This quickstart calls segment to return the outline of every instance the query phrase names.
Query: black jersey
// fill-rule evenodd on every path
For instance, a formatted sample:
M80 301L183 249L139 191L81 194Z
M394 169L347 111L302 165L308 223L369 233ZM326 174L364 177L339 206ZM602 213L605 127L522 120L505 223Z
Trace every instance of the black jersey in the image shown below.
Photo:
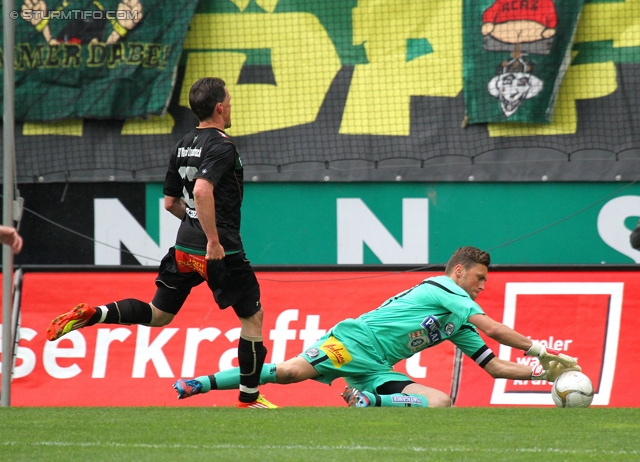
M176 246L193 253L206 254L207 239L198 219L194 202L193 189L197 178L205 179L214 185L214 195L217 229L220 242L226 253L243 250L240 236L241 206L243 195L243 169L240 157L234 144L223 131L213 128L200 129L196 128L178 142L172 154L164 185L164 194L171 197L183 197L187 205L185 216L180 226L176 240Z

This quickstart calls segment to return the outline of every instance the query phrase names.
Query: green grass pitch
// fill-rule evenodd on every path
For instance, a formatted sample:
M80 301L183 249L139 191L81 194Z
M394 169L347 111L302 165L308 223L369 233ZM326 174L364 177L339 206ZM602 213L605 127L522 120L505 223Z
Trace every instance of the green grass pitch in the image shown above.
M461 408L439 409L296 407L265 410L218 407L207 408L129 407L60 408L0 407L0 461L162 461L187 460L236 461L386 461L429 460L444 461L477 460L532 461L549 460L576 461L593 460L640 461L640 408L616 408L561 409L553 408Z

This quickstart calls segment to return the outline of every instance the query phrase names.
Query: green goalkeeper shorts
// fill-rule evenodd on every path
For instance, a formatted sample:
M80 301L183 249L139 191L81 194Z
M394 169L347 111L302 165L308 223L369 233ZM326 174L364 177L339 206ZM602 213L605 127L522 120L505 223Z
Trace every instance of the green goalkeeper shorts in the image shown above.
M303 353L301 355L321 374L313 379L327 384L342 376L349 385L361 391L375 392L378 386L391 381L412 381L407 375L394 371L381 352L377 343L361 323L353 319L347 319L338 324Z

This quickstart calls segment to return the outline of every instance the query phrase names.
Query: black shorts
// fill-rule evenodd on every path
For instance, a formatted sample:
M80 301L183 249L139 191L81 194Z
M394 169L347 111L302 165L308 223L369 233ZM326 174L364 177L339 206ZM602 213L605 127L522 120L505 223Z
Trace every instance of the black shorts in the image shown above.
M162 311L176 315L184 303L192 288L206 281L220 310L232 306L238 317L249 317L260 310L260 288L254 272L243 251L225 256L224 260L208 260L204 263L206 267L206 274L202 271L198 271L197 264L187 267L176 260L176 250L173 246L162 260L156 282L157 290L152 302L154 306ZM200 261L204 258L199 256L192 256Z

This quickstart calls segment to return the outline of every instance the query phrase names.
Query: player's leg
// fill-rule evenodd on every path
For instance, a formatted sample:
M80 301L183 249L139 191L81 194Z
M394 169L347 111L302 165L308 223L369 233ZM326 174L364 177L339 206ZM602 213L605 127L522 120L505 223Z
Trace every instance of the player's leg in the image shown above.
M451 400L448 395L440 391L411 381L406 375L396 372L387 372L376 376L368 375L346 379L349 385L341 395L350 406L359 407L451 407Z
M241 387L242 378L241 369L237 367L232 369L224 370L212 375L198 377L190 380L181 379L174 383L173 387L178 393L178 399L186 398L194 395L208 392L212 390L220 390L237 389ZM258 386L268 383L288 384L300 382L315 377L319 375L315 368L306 360L299 356L293 358L278 364L263 364L259 376Z
M319 376L319 372L314 367L303 355L300 355L278 364L277 364L275 372L276 376L276 383L281 384L288 384L302 382L302 381L315 378Z
M48 340L53 341L74 330L100 323L129 325L138 324L157 327L169 324L175 315L181 308L192 287L200 283L204 280L196 273L183 274L178 272L173 252L171 251L163 258L160 268L159 274L156 280L157 291L151 303L135 299L125 299L94 307L85 303L81 303L68 312L53 319L47 331Z
M278 364L263 364L259 379L259 384L272 383L286 384L298 382L309 379L313 379L329 384L337 377L342 377L346 370L350 370L350 364L341 364L339 368L335 367L325 351L330 351L334 348L336 340L328 333L300 355ZM236 389L240 387L240 368L234 368L207 376L203 376L190 380L180 379L172 385L178 393L178 400L212 390ZM357 341L353 346L354 352L358 347ZM327 347L325 343L329 343L331 348Z
M350 407L433 407L426 396L421 394L396 393L385 395L367 391L361 391L354 387L347 386L341 395Z
M189 380L181 379L174 383L173 388L178 392L178 399L183 399L194 395L208 392L214 390L239 389L242 378L239 368L233 368L208 376L204 376ZM270 383L286 384L299 382L318 376L318 373L308 361L299 356L277 364L263 364L259 380L259 385ZM274 408L278 407L266 400L263 396L259 395L257 399L248 403L238 403L235 407Z
M405 387L402 391L403 394L409 396L422 396L426 398L428 402L428 407L451 407L451 399L449 395L439 390L416 383L411 383Z
M158 315L155 312L161 312L151 303L133 299L124 299L95 307L96 312L87 324L87 326L99 323L112 324L122 324L126 325L139 324L152 326L157 325L153 322L158 318L163 319L162 314ZM173 318L173 314L166 313L167 317Z
M232 306L241 323L240 338L238 342L239 382L239 404L241 405L261 399L258 387L260 378L267 352L263 342L262 327L262 321L264 314L260 301L260 288L250 263L245 257L244 251L225 256L223 261L207 260L207 281L217 303L222 309Z
M239 388L239 402L248 403L258 400L259 394L258 386L267 351L263 343L262 328L262 322L264 314L260 304L259 291L234 304L234 309L238 315L241 325L240 338L238 342ZM255 308L259 309L248 316L244 316L252 312Z
M258 386L263 384L276 382L276 364L264 364L267 351L262 342L261 329L261 322L263 315L262 308L259 311L248 317L240 317L242 327L238 347L238 357L239 367L224 370L212 375L198 377L189 380L181 379L174 383L173 388L178 392L178 399L183 399L197 394L206 393L212 390L221 390L236 389L240 390L239 400L235 407L266 408L278 408L269 402L259 393Z
M152 301L148 303L139 300L129 299L119 301L96 307L96 314L87 325L91 325L95 323L116 324L122 324L126 325L137 324L146 325L152 327L161 327L169 324L183 305L191 290L191 286L187 285L178 288L168 287L160 281L156 281L157 289Z
M364 373L359 376L346 378L347 386L341 395L350 407L406 407L410 405L418 407L428 407L428 400L423 396L408 396L402 393L405 388L414 383L404 374L398 372L388 371L373 373Z
M162 292L175 291L175 289L164 288L159 288L152 303L134 299L125 299L94 307L83 302L68 312L57 317L52 321L47 331L47 339L55 340L72 331L81 328L101 323L129 325L138 324L156 327L169 324L179 309L179 307L171 306L164 308L176 312L168 312L160 309L155 306L156 299L163 297Z
M181 379L174 383L173 388L178 392L178 400L215 390L239 389L241 377L239 367L207 376L203 376L188 380ZM272 364L264 364L260 375L259 384L272 383L286 384L298 382L318 376L318 373L308 361L299 356L276 365ZM257 399L248 403L238 403L235 407L264 408L278 408L267 400L261 394Z
M318 373L314 367L300 355L278 364L270 363L263 364L259 380L259 386L268 383L288 384L300 382L309 379L317 377ZM212 390L221 390L238 389L240 385L240 369L237 367L210 375L197 377L193 379L179 379L173 386L178 393L178 399L186 398L197 394L206 393Z
M87 325L91 325L96 323L115 324L122 324L126 325L139 324L154 327L161 327L169 324L182 306L190 291L190 287L184 290L166 287L163 283L159 283L155 294L151 302L145 302L134 299L127 299L110 303L96 307L96 313Z
M181 379L174 383L173 387L178 393L178 400L199 394L212 390L240 389L239 403L252 403L261 398L258 389L264 371L264 383L275 381L275 369L270 380L268 371L271 369L263 367L267 352L263 343L262 324L264 313L261 306L259 285L248 260L244 259L244 252L238 254L228 255L222 260L210 260L206 262L207 283L218 305L222 309L232 306L241 324L240 337L238 344L238 367L207 376L203 376L188 380Z

